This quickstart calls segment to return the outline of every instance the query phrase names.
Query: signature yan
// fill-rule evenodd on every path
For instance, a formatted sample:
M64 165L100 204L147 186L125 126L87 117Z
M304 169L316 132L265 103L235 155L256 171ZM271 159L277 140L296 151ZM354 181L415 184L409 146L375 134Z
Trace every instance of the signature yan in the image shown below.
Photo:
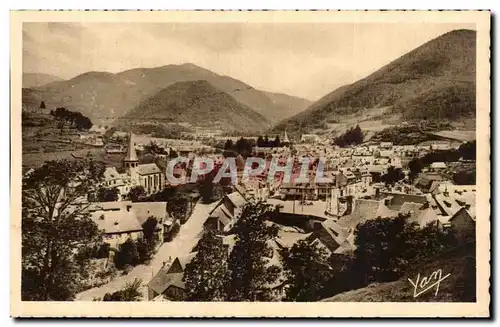
M452 274L448 274L442 277L442 271L443 270L439 269L435 271L429 276L421 278L420 272L417 276L416 281L414 281L408 278L409 282L413 285L414 289L414 298L416 298L422 294L435 287L435 296L437 296L439 289L440 283L450 276Z

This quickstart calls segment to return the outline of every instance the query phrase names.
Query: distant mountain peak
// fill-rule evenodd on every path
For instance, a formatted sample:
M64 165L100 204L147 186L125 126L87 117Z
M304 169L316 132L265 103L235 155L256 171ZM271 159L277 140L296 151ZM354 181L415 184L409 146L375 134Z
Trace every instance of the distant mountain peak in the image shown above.
M386 121L390 118L394 121L408 121L426 119L445 120L455 121L475 115L475 74L476 52L476 31L463 29L449 32L427 42L406 54L394 60L368 76L356 82L337 89L310 105L308 109L278 124L275 128L280 131L289 128L304 132L316 129L322 130L329 129L328 121L339 121L342 117L355 116L364 117L372 112L379 111Z

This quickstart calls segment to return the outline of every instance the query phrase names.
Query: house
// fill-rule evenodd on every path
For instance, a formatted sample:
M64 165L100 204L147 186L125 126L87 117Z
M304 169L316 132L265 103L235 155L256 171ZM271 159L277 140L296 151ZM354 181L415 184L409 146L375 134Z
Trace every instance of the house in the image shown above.
M170 267L165 264L151 280L147 285L148 291L148 300L152 300L156 298L160 295L169 300L176 301L181 301L185 299L185 285L183 279L186 265L192 261L196 254L196 251L186 256L175 258Z
M209 216L205 223L205 226L221 231L227 232L233 227L240 213L242 208L247 201L237 190L235 192L225 195L216 205L209 214Z
M302 134L300 143L301 142L304 143L319 143L320 141L320 139L318 135L314 134Z
M167 211L167 202L140 202L122 201L120 202L101 202L91 203L86 210L90 213L91 219L96 223L98 227L103 233L104 241L112 246L116 247L130 238L135 240L141 237L143 233L143 229L142 225L146 222L149 217L153 217L157 219L157 227L156 227L160 242L163 242L163 224L169 217Z
M120 174L115 167L106 167L103 175L104 179L101 185L102 187L111 188L117 188L119 192L118 200L125 199L133 185L131 183L129 175L125 173L124 174Z
M457 211L449 220L450 225L453 230L456 231L459 236L463 239L467 240L471 239L474 240L475 238L476 224L476 220L475 213L471 212L467 207L463 207Z
M393 143L391 142L381 142L380 144L380 148L383 149L392 149L393 145Z
M434 172L438 172L443 170L447 168L446 164L443 162L433 162L430 166L429 171Z
M96 224L98 228L103 234L103 241L112 247L116 248L127 240L129 239L136 240L141 237L143 233L143 229L135 213L131 211L117 211L113 210L107 211L102 211L98 210L90 213L90 217Z
M350 233L349 233L348 229L342 227L331 219L329 219L322 222L316 222L314 225L314 230L311 236L307 237L310 242L311 240L311 244L317 245L325 249L328 255L333 254L347 239Z
M384 201L363 199L355 199L353 205L352 213L348 215L342 217L338 220L338 224L342 227L346 228L350 231L354 230L358 224L366 222L368 220L379 218L389 218L397 216L397 212L389 209L384 203Z

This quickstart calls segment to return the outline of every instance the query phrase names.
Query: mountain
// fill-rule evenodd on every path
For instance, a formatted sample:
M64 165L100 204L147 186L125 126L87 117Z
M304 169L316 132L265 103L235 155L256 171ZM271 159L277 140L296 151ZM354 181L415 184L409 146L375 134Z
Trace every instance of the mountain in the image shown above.
M230 131L238 130L245 131L259 131L271 127L266 118L249 107L239 102L222 90L217 88L205 80L177 82L161 90L151 97L143 101L134 109L130 111L124 116L118 119L117 123L121 127L133 124L161 123L165 124L184 123L191 127L215 130Z
M29 88L23 89L23 105L26 106L33 102L38 103L43 100L48 108L64 107L73 111L78 111L93 120L111 120L123 114L141 101L143 95L135 86L131 81L114 74L106 72L88 72L66 81L62 81L54 82L38 88Z
M365 78L352 84L343 86L326 95L295 116L285 120L276 126L276 131L285 129L307 131L317 128L326 129L329 121L336 122L349 115L361 118L375 110L386 119L393 118L398 122L420 120L445 120L453 121L475 117L476 104L475 95L476 32L471 30L454 30L430 41L388 64Z
M286 100L286 95L281 96L282 100L275 104L271 98L264 92L256 89L236 79L226 76L222 76L192 64L183 64L181 65L170 65L153 68L140 68L128 70L117 74L113 74L105 72L88 72L67 81L62 81L32 89L23 89L24 98L29 99L40 95L49 107L64 106L71 110L77 110L94 119L114 119L120 117L137 106L143 101L176 82L204 80L226 93L242 104L246 105L262 115L274 124L285 117L290 117L298 111L307 108L302 99L292 98Z
M290 117L299 113L311 105L312 101L303 98L292 96L286 94L261 91L266 94L265 95L271 99L275 107L275 111L279 118L280 121L285 118Z
M22 87L25 88L29 88L38 87L54 82L58 81L62 81L63 79L59 77L47 74L37 73L23 73L22 80Z

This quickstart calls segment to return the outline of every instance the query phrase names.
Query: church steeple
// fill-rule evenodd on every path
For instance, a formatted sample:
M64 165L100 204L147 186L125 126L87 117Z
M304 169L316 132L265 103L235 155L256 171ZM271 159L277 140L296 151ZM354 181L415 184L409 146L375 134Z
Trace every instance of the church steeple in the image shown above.
M126 157L123 159L124 166L131 179L132 183L134 184L138 183L138 165L139 161L135 150L135 147L132 136L133 136L132 133L129 133L129 143Z
M135 149L135 146L132 137L133 136L132 133L129 133L129 141L127 154L124 160L126 162L137 162L138 160Z
M285 129L284 136L282 143L290 143L286 130Z

